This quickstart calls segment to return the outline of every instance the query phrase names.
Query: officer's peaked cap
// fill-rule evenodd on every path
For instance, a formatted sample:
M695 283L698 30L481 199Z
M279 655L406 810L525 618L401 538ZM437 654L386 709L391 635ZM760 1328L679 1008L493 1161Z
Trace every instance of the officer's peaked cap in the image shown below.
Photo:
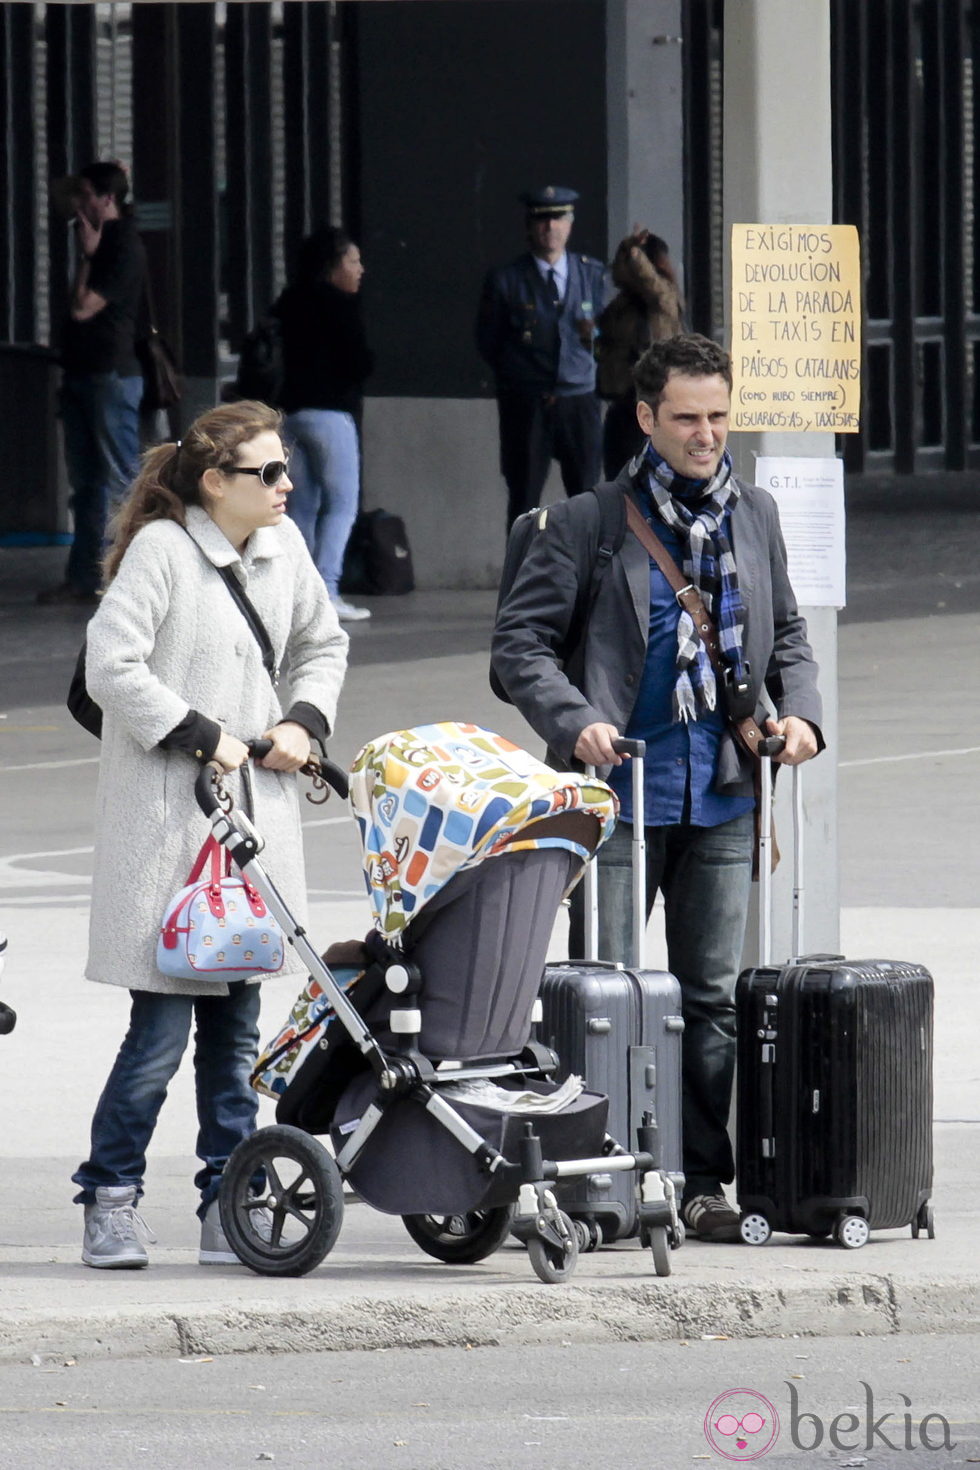
M541 189L522 193L518 198L529 214L538 216L572 214L579 195L575 190L560 186L550 185Z

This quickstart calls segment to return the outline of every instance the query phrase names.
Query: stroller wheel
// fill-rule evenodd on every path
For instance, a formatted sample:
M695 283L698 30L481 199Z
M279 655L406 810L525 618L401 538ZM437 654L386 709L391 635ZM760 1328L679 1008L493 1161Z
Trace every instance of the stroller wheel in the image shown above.
M446 1264L472 1264L484 1259L496 1251L507 1238L516 1209L513 1205L452 1215L416 1214L401 1217L409 1234L424 1252Z
M556 1284L568 1279L575 1270L579 1253L578 1239L571 1220L564 1212L556 1211L544 1223L545 1235L530 1235L527 1241L527 1248L532 1267L539 1279L546 1284Z
M335 1244L343 1219L343 1188L338 1167L324 1146L314 1137L288 1124L261 1128L237 1146L226 1165L222 1179L220 1205L222 1227L231 1247L242 1262L256 1273L277 1276L304 1275L319 1264Z

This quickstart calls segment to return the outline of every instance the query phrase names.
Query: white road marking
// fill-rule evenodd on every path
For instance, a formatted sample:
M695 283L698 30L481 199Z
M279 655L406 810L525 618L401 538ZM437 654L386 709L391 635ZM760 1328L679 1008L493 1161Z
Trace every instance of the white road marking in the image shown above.
M896 763L928 759L965 756L980 753L980 746L953 749L922 751L902 755L882 756L839 762L839 769L853 768L886 763Z
M94 848L90 845L76 848L19 854L0 858L0 892L15 889L50 887L62 887L67 883L89 885L92 879L87 875L74 872L61 872L51 868L40 870L20 866L40 860L93 854Z
M0 774L23 772L27 771L60 769L98 763L100 757L92 757L68 760L44 762L11 766L0 766Z

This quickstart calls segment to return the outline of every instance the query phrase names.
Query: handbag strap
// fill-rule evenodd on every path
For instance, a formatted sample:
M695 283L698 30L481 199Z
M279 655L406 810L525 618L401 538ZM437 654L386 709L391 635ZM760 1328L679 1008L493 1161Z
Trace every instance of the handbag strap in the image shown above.
M245 592L230 566L217 566L216 570L224 581L231 595L238 605L259 646L263 664L273 685L278 684L279 670L276 663L275 652L271 639L257 611Z
M263 664L273 685L278 684L279 670L276 662L274 646L259 614L245 592L230 566L214 566L206 556L202 548L198 546L200 552L223 580L230 594L237 604L259 646ZM198 545L185 524L183 528L196 547Z
M627 524L663 574L672 590L679 605L689 614L714 670L720 675L723 688L727 667L722 659L716 627L696 586L685 579L679 567L655 533L632 497L626 495ZM758 758L760 741L765 738L756 721L751 717L735 718L730 715L729 720L733 730L743 746L750 754Z
M142 299L141 304L144 311L148 336L157 335L155 303L149 263L144 253L144 267L142 283Z
M211 873L210 881L213 886L217 886L223 876L230 874L230 855L221 846L213 835L209 835L200 850L189 875L185 887L193 885L200 879L209 860Z

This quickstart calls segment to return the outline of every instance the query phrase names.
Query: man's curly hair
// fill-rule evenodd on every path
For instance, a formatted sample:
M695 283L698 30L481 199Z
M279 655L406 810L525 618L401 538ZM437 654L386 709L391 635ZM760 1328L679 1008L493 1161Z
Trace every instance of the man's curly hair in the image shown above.
M699 334L681 334L652 343L635 364L633 374L638 400L646 402L656 416L669 377L672 372L693 377L721 375L731 392L733 378L730 355L713 340Z

